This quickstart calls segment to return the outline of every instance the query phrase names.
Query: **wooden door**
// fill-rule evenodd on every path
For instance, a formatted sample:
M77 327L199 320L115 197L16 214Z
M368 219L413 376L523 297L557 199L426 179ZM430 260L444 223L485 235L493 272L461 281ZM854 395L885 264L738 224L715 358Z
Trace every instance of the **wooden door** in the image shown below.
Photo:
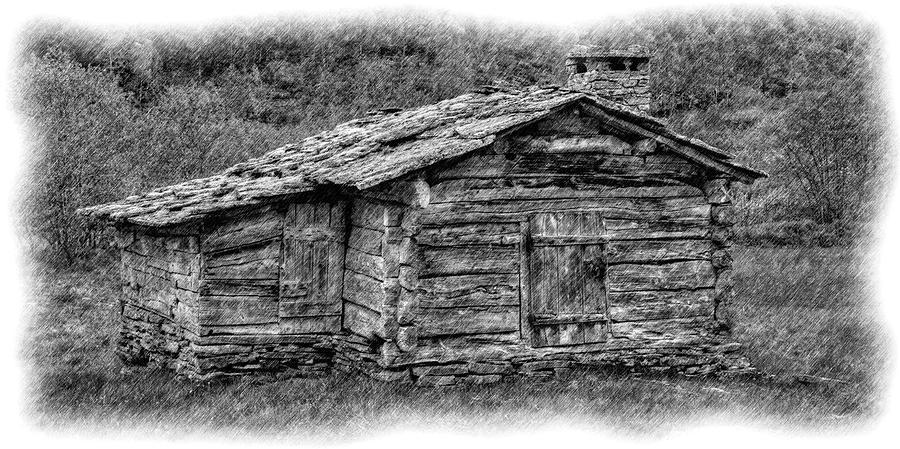
M340 331L341 325L343 276L344 266L345 202L291 204L287 210L284 225L284 238L280 279L279 316L279 326L282 333L327 333Z
M526 318L534 347L573 345L602 342L606 339L608 332L608 310L606 297L604 243L602 219L598 213L580 212L576 213L544 213L533 216L529 224L530 236L528 244L529 272L530 284L528 289L530 309Z

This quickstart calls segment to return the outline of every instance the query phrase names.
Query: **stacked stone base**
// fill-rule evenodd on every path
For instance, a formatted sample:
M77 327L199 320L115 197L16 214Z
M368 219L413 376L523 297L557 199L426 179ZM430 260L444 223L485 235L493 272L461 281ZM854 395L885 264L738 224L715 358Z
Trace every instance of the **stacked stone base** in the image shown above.
M153 312L124 303L122 311L122 328L116 351L122 360L128 365L140 365L151 364L164 368L174 370L178 373L193 377L200 371L195 354L192 349L192 342L196 340L196 335L176 324L172 320Z
M725 376L752 375L757 372L739 352L740 344L719 342L681 347L634 348L575 353L562 351L524 350L516 345L488 356L466 357L464 352L453 356L403 361L386 358L378 344L352 334L322 335L212 336L198 337L155 314L136 308L123 310L124 324L117 351L128 364L152 364L173 370L190 378L202 380L223 376L267 373L282 376L321 376L336 371L365 375L381 381L408 383L425 386L477 385L520 379L548 379L569 374L572 370L586 367L638 373L662 373L692 376Z
M548 354L541 357L514 357L509 360L486 361L420 365L411 368L411 377L416 384L437 386L463 384L482 384L522 378L533 379L551 379L555 377L568 375L574 369L589 368L638 373L656 373L679 374L689 376L726 376L751 375L757 373L747 359L735 352L740 345L734 345L726 348L712 347L693 349L664 348L580 354Z

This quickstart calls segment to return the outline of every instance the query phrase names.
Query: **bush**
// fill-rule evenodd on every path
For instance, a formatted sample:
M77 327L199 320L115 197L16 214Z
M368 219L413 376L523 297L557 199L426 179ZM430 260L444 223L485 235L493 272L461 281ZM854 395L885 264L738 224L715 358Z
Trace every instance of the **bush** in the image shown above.
M848 245L863 237L867 237L868 226L861 223L854 223L834 222L826 224L821 224L809 219L799 220L768 222L752 225L734 226L735 242L746 245L779 246L799 245L804 246L820 246L827 247Z
M61 52L51 52L44 56L27 60L20 69L18 91L21 96L18 106L33 135L34 148L29 157L22 200L20 225L28 229L28 234L44 239L68 264L98 246L98 225L74 214L77 208L112 200L136 189L130 172L142 159L134 156L141 140L141 126L130 96L121 89L112 75L98 69L81 67Z

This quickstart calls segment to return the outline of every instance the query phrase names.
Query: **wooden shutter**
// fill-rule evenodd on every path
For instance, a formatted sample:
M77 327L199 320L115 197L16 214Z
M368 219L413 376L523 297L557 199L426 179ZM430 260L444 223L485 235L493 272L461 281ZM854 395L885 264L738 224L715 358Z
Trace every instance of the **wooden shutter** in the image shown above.
M528 321L534 346L547 346L570 345L601 342L605 340L608 332L608 316L604 281L605 273L603 226L601 217L596 213L580 212L576 213L544 213L535 215L530 224L531 234L528 255L529 259L530 295Z
M284 238L280 278L279 325L281 333L305 333L338 332L341 325L341 304L344 264L345 202L323 203L290 204L286 213L284 228Z

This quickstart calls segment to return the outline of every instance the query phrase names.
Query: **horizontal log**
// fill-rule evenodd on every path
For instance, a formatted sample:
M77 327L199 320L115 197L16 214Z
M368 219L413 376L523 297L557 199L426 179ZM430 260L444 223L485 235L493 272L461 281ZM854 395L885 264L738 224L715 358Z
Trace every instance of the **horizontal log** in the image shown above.
M681 344L688 345L705 340L711 334L710 330L714 323L711 317L697 317L690 318L650 321L622 322L610 324L611 337L615 340L622 340L643 344L664 342L675 345Z
M568 313L548 314L539 314L535 313L528 316L528 321L533 325L569 324L580 323L586 323L605 322L609 319L605 313L588 313L572 314Z
M210 325L206 324L201 326L200 331L202 337L213 336L236 336L245 335L249 336L276 335L279 333L279 328L277 323L264 323L262 324L219 325Z
M345 265L348 270L365 275L377 280L384 278L385 269L383 257L369 254L350 248L346 251Z
M280 241L271 240L260 244L238 248L226 251L205 254L205 258L204 263L207 268L212 267L218 267L232 265L238 265L270 259L278 261L281 256L281 245Z
M230 297L201 297L199 316L201 325L237 325L254 324L277 323L278 319L278 301L277 297L266 298L253 296L243 297Z
M351 206L350 221L349 225L366 228L377 231L383 230L384 226L384 216L385 210L384 206L362 199L354 199Z
M180 325L190 329L196 333L199 329L199 317L196 309L183 302L178 302L172 309L173 320Z
M202 250L206 253L224 250L257 243L272 239L280 238L282 234L283 215L274 209L268 208L258 213L234 218L209 225L209 229L203 237L201 243Z
M422 213L422 224L427 225L461 222L475 222L512 221L522 220L534 214L550 212L562 213L571 212L590 212L597 213L608 219L651 221L678 219L709 220L710 206L700 196L679 198L645 199L636 198L618 199L576 199L521 201L506 201L433 204Z
M712 249L712 243L706 239L699 240L654 240L610 241L606 247L607 264L626 263L641 263L645 262L654 263L679 260L709 260Z
M279 323L280 334L320 334L325 333L330 334L340 331L341 321L341 314L336 315L308 317L300 317L280 318Z
M702 174L702 168L679 157L663 154L653 154L643 157L627 155L615 155L591 153L548 154L544 153L517 153L510 155L476 155L467 158L434 174L436 180L441 181L449 179L478 178L538 177L549 176L584 176L615 175L633 178L660 177L675 179L695 179Z
M422 293L418 296L419 306L431 308L505 305L513 306L519 304L519 277L517 273L511 274L483 274L428 278L419 280L419 287Z
M422 268L420 272L420 279L424 277L487 273L491 274L506 273L518 273L518 251L516 247L508 246L476 246L454 247L438 247L422 246L420 249L422 261Z
M277 280L226 279L204 279L200 284L200 294L206 296L257 296L274 297L279 295L279 286Z
M375 311L381 310L384 303L385 297L383 282L361 274L347 271L344 277L344 297L348 300L364 306Z
M344 327L353 333L369 339L380 338L385 338L384 331L383 321L380 313L349 301L344 301Z
M608 305L610 317L613 321L627 321L658 320L704 316L711 317L713 312L713 289L704 288L695 290L620 292L611 292L608 296Z
M607 269L607 278L608 291L632 291L672 289L692 289L713 287L715 280L715 276L712 264L708 261L684 261L656 265L644 264L626 264L610 265Z
M710 237L710 227L708 218L688 218L686 219L654 220L631 220L609 219L604 220L606 236L612 241L617 240L675 239L704 239Z
M530 153L601 153L621 155L631 154L631 145L617 137L612 135L598 135L593 136L559 137L542 137L510 139L510 146L515 152Z
M425 337L450 335L511 332L519 330L519 306L496 306L489 307L443 308L438 309L420 308L420 313L417 317L418 333L420 338Z
M347 243L348 247L372 255L382 255L382 243L384 236L384 232L356 226L352 226L350 232Z
M421 229L416 237L416 242L422 245L437 246L486 245L513 245L518 243L519 237L519 222L500 223L471 223L449 224L437 227L425 227Z
M278 302L278 313L279 319L298 317L312 317L328 315L340 315L342 306L340 301L334 301L321 298L317 301L311 301L306 298L286 298L282 297Z
M436 184L432 187L432 203L508 200L559 199L590 198L657 198L702 196L702 192L699 188L674 182L670 185L625 186L604 184L586 179L571 176L549 177L529 178L458 179L447 180Z
M280 241L273 241L262 246L250 247L241 250L215 254L207 256L205 263L205 271L203 277L207 279L278 279L280 268Z
M605 244L608 239L603 236L560 235L548 236L540 235L536 235L531 238L532 245L537 247L544 246L560 246L583 245L598 245Z

